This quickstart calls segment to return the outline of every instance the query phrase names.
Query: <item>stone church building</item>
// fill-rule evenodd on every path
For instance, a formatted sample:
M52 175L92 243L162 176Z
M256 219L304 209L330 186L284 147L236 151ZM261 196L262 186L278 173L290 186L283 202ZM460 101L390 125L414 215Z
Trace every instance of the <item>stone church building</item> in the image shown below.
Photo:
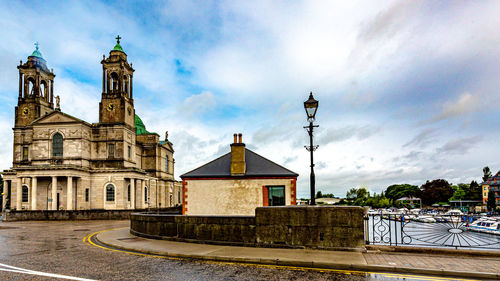
M3 171L5 199L3 209L30 210L76 210L99 209L130 209L159 208L180 205L182 184L174 180L174 163L172 143L168 139L168 133L163 141L158 134L148 132L134 110L133 85L134 70L120 44L118 36L117 44L101 62L103 75L101 100L99 104L99 123L86 122L61 111L58 97L54 97L54 82L55 74L48 67L37 46L35 50L25 63L19 64L19 84L18 103L15 109L15 124L13 130L14 139L12 168Z

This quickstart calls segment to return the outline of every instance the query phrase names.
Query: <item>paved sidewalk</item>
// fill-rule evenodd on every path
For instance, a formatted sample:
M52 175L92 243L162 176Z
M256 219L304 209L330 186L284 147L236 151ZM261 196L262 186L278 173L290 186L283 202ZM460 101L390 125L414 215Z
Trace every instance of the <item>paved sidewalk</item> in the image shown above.
M237 262L307 267L365 271L366 272L381 272L423 274L466 278L493 279L500 279L500 257L470 257L455 255L446 255L392 252L356 252L298 249L261 248L251 247L226 246L179 242L141 238L131 235L128 227L101 232L95 237L102 243L117 248L152 254L198 259Z

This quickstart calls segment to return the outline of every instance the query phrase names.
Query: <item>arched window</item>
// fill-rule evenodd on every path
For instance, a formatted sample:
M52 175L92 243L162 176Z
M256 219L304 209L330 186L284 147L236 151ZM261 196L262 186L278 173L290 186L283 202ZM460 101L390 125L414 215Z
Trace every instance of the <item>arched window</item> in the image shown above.
M127 93L128 95L128 80L126 75L124 76L123 77L123 91Z
M61 134L59 133L55 133L52 140L52 156L55 157L62 157L63 155L63 138Z
M127 201L131 201L131 188L130 184L128 184L127 189Z
M45 81L42 81L40 85L40 96L45 98L47 96L45 96L46 94L47 86Z
M113 184L108 184L106 187L106 201L115 201L115 188Z
M22 188L22 202L28 202L29 200L29 191L27 186L25 185L23 185Z
M146 202L148 202L148 188L149 187L145 186L144 191L144 197L145 195L144 200Z
M110 84L112 87L112 91L118 91L119 83L118 85L119 81L119 78L117 73L113 72L111 75L111 79Z
M29 78L28 81L28 95L30 96L34 95L34 86L35 82L33 78Z

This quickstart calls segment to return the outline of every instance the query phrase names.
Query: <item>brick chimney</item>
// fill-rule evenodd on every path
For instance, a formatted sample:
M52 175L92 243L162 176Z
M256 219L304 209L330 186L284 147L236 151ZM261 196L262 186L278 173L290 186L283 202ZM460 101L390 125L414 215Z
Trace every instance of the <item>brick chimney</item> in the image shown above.
M245 145L242 141L242 134L240 133L238 134L234 134L234 143L231 144L231 175L234 176L244 176L246 171L245 152Z

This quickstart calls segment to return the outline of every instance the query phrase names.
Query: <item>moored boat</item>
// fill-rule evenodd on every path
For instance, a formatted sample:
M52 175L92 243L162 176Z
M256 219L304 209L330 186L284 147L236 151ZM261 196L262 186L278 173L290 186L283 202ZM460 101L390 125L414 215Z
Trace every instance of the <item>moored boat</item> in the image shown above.
M466 225L466 229L472 231L491 234L500 235L500 224L498 221L489 219L487 220L480 219L475 221L468 225Z

